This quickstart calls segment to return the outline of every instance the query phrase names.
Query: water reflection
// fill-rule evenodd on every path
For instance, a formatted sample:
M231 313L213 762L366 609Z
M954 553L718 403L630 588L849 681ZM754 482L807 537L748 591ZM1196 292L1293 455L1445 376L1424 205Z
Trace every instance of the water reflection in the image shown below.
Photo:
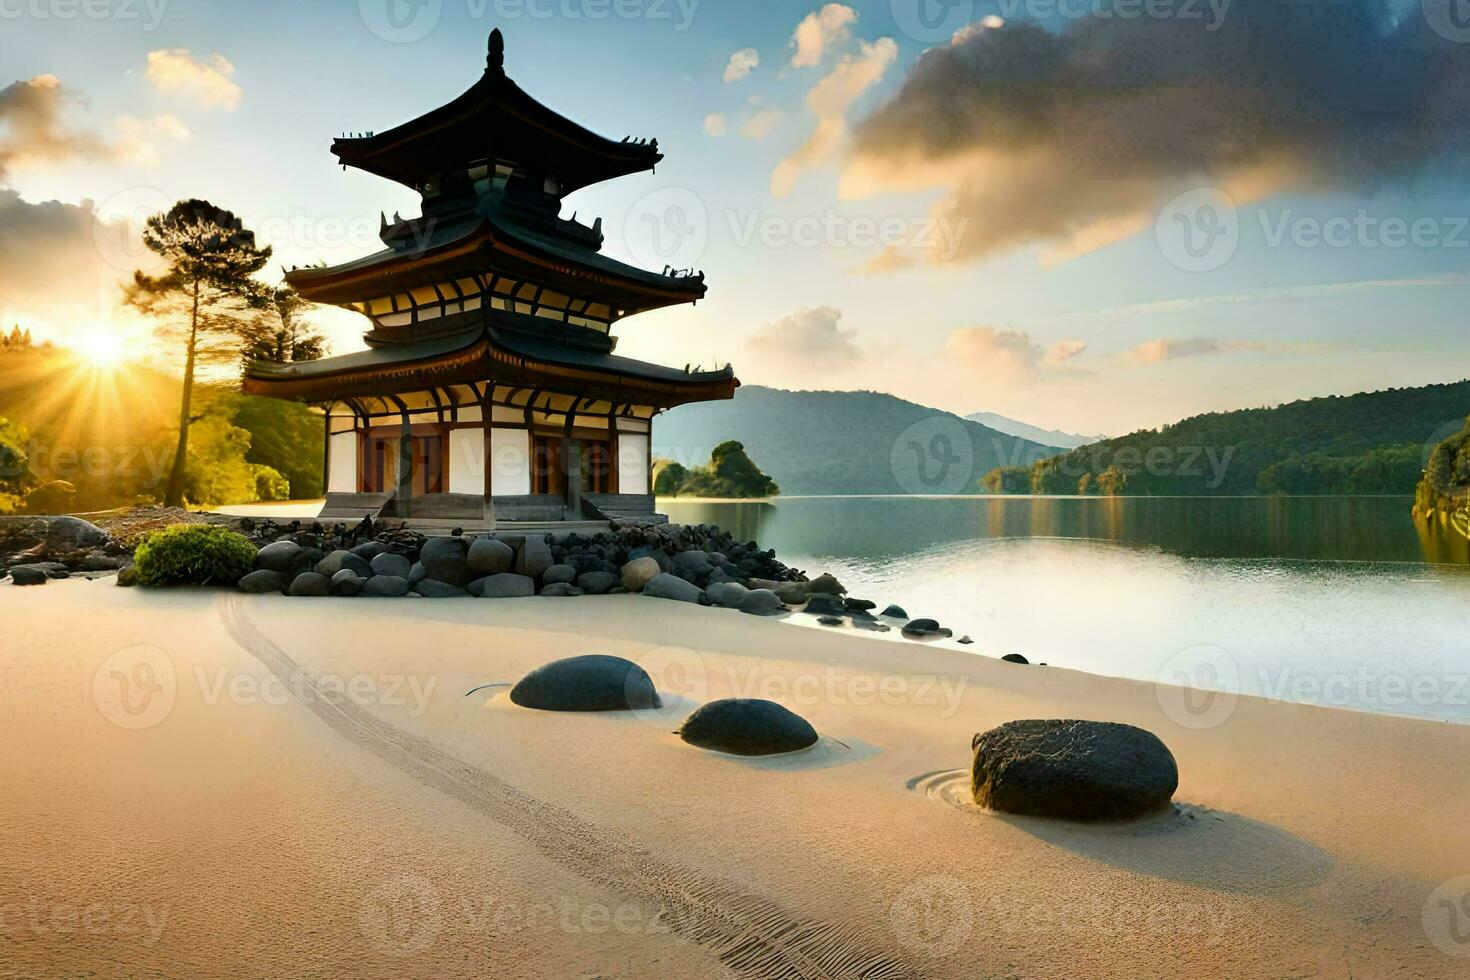
M1259 497L1251 498L834 497L828 498L784 498L773 502L660 500L660 509L678 523L716 523L744 540L754 540L781 553L874 559L895 558L955 542L995 538L1079 538L1154 547L1185 557L1455 563L1470 563L1470 542L1440 522L1417 522L1412 517L1409 497Z

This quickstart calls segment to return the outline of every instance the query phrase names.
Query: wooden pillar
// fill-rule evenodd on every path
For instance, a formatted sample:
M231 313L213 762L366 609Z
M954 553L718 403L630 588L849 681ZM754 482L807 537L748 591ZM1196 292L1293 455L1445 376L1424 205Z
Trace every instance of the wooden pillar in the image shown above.
M332 406L329 405L326 411L324 421L325 433L322 478L323 496L329 495L332 491L331 484L331 452L333 432L332 417Z
M406 411L403 416L399 442L398 478L395 510L399 517L406 518L411 516L412 508L413 468L414 462L413 453L412 425Z
M581 517L581 499L582 447L581 440L567 436L563 438L563 459L566 481L566 501L569 515L574 519Z

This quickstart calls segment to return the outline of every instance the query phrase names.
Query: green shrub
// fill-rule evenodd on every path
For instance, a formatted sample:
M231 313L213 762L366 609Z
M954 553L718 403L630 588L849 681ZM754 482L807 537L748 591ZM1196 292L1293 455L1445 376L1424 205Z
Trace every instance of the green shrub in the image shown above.
M254 568L257 550L246 537L222 527L210 525L177 525L145 536L134 555L138 583L146 587L193 584L198 585L234 585Z

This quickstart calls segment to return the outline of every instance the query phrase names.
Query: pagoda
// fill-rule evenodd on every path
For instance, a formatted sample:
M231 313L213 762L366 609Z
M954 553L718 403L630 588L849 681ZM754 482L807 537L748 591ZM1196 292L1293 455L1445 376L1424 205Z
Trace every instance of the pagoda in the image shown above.
M645 271L603 255L601 220L590 226L560 217L564 195L603 181L654 169L662 158L657 142L603 139L530 97L504 73L504 38L498 29L491 34L484 76L456 100L387 132L340 139L331 148L341 163L410 186L422 196L422 216L381 222L382 251L336 267L291 269L286 281L306 299L351 310L369 319L365 351L311 362L248 364L243 382L244 393L312 403L326 416L325 519L359 519L364 515L453 522L480 529L515 523L653 517L651 425L656 414L684 403L731 398L739 384L730 368L708 371L670 368L615 355L613 327L620 319L650 310L696 302L707 294L703 273Z

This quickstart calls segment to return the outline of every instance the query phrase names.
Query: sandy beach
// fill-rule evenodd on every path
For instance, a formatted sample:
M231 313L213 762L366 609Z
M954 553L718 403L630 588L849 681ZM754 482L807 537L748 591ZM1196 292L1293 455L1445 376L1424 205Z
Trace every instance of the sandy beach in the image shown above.
M993 977L1452 977L1465 975L1470 947L1453 928L1469 870L1470 728L1243 698L1213 727L1185 728L1153 685L1058 669L1008 665L981 654L814 629L646 597L439 601L295 600L204 591L138 592L104 580L0 591L3 769L0 880L0 976ZM990 815L966 803L971 735L1011 719L1055 717L1124 721L1158 733L1179 761L1174 811L1138 823L1098 826ZM512 706L502 685L553 659L587 653L617 654L644 664L666 696L662 712L582 715L539 713ZM671 733L699 702L730 696L771 697L807 717L824 738L808 752L758 761L698 751Z

